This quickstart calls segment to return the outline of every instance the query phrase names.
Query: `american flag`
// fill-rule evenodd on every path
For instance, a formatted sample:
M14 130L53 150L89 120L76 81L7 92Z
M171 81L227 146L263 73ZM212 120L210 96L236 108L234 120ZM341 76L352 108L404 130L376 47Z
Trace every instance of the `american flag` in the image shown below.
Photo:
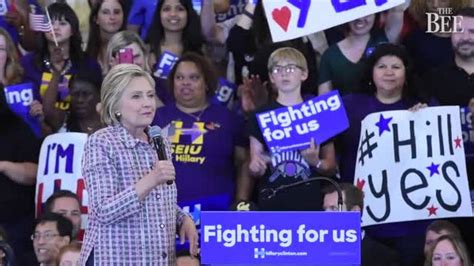
M45 14L35 14L29 13L29 22L31 30L36 31L44 32L48 32L52 31L52 27L47 15Z

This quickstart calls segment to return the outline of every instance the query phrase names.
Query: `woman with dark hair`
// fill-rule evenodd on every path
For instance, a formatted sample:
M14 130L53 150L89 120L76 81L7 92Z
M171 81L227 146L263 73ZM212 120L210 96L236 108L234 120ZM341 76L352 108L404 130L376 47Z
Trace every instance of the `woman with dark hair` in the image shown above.
M20 255L32 250L30 236L34 218L34 196L38 157L40 143L27 124L19 117L14 114L9 108L4 93L0 93L0 188L0 226L4 228L9 237L9 243L14 250L15 254ZM0 91L3 92L3 85L0 84Z
M149 43L151 50L151 65L153 66L159 57L164 51L168 51L178 56L186 52L191 52L202 53L203 43L204 41L201 32L200 20L198 15L194 9L191 0L166 0L159 1L150 30L148 34L147 42Z
M228 210L235 199L248 201L250 192L245 166L247 141L243 134L244 126L244 121L225 107L217 104L212 104L210 100L217 86L217 81L213 67L206 58L194 53L187 53L182 56L175 65L168 76L169 86L175 100L175 104L170 104L158 109L153 123L163 128L164 136L168 137L174 151L173 164L176 169L176 183L179 191L178 198L178 204L183 207L197 204L201 204L201 210L212 210L219 211Z
M107 73L104 70L108 64L106 52L108 43L111 37L116 33L124 29L126 24L126 15L124 12L125 0L100 0L97 4L92 7L89 19L89 37L86 52L90 57L96 59L103 69L103 74Z
M64 121L65 112L69 109L70 99L68 84L70 77L83 67L92 71L100 73L100 68L95 60L86 57L81 47L82 39L79 30L79 22L77 16L67 3L52 3L48 8L54 32L49 32L42 34L40 44L37 51L22 58L22 64L25 70L25 80L33 83L34 97L35 100L32 105L30 113L33 116L42 117L44 111L44 121L53 131L57 131Z
M351 21L346 24L346 37L337 43L330 46L322 55L320 65L320 72L318 84L318 91L320 95L328 92L334 89L338 89L341 94L347 94L354 91L360 82L360 77L364 69L364 60L373 50L375 46L381 43L398 43L403 24L403 11L409 5L403 4L389 10L386 14L384 27L380 30L377 25L380 15L373 14Z
M336 138L336 149L338 153L341 181L353 183L362 120L369 114L376 112L399 110L410 110L415 111L426 106L428 100L418 93L416 81L407 52L400 46L388 43L377 46L367 61L362 81L360 93L349 94L343 97L344 105L349 121L350 127ZM372 226L366 229L367 233L385 244L399 251L404 265L412 265L413 261L421 254L424 241L424 231L427 222L405 222Z

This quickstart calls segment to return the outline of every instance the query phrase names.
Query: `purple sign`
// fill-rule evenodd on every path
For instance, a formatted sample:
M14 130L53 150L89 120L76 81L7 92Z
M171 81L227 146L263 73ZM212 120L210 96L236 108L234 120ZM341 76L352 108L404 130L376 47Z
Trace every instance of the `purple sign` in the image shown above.
M170 52L166 51L164 51L159 58L155 68L154 75L155 77L163 79L166 79L172 68L179 58L178 56Z
M272 152L279 152L308 148L312 137L318 145L348 128L349 124L342 100L337 90L332 91L319 97L313 98L301 104L289 107L284 107L270 111L257 114L257 119L266 144Z
M201 212L201 252L202 264L275 264L286 263L294 265L319 263L324 264L360 264L360 256L361 252L360 245L360 212Z
M4 87L5 96L11 110L19 116L28 124L35 134L36 136L40 136L41 132L41 127L39 121L35 118L30 116L29 109L34 97L33 94L33 84L29 83L23 83L25 84L20 84Z
M460 107L461 123L461 127L463 139L465 154L467 158L474 158L474 126L472 114L469 109L468 107Z
M219 87L216 92L216 93L212 99L212 102L216 104L227 106L228 103L230 102L234 95L237 89L237 86L233 83L223 78L219 78Z

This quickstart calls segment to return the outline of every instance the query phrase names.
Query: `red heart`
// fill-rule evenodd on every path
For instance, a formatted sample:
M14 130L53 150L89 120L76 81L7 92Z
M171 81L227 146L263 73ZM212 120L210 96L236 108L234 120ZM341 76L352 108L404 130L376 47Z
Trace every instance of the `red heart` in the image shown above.
M291 16L291 10L287 7L286 6L281 8L280 9L276 8L272 11L272 17L277 24L286 32L287 31Z
M357 182L356 187L360 189L361 190L363 190L363 188L365 184L365 180L357 178Z

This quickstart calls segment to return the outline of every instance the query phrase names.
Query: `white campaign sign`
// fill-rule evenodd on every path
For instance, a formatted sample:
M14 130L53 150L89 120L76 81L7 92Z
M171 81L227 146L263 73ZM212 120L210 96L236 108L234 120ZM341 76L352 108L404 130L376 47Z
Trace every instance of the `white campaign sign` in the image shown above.
M274 42L278 42L288 40L307 35L333 27L365 16L386 10L404 3L406 0L263 0L265 12L271 33Z
M84 133L58 133L49 136L45 139L41 147L38 167L36 189L36 196L35 198L37 215L42 213L42 206L53 193L58 190L69 190L77 194L82 203L82 228L86 228L87 221L86 217L88 204L88 196L85 187L84 180L82 176L81 163L85 145L88 136Z
M459 112L459 107L446 106L425 108L416 112L404 111L392 111L369 114L362 122L361 133L358 149L354 183L365 192L362 226L395 222L463 216L472 216L472 211L466 170L464 150Z

